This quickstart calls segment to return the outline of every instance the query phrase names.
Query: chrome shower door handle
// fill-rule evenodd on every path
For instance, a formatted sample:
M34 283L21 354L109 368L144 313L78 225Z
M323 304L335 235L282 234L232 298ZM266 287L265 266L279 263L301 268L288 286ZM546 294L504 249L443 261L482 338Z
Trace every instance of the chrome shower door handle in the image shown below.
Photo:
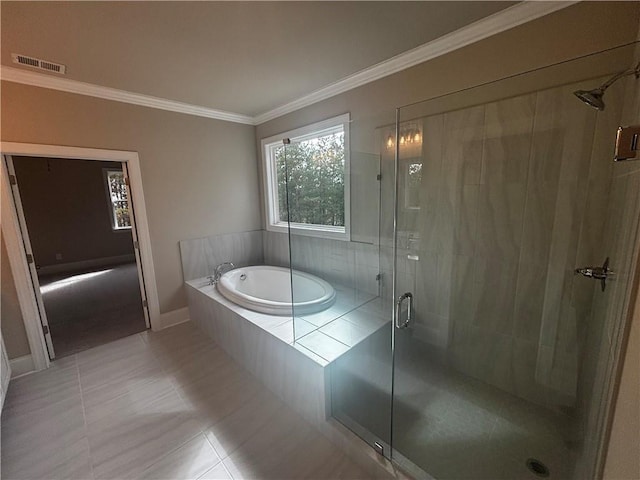
M412 319L413 301L413 296L411 292L406 292L398 298L396 303L395 328L402 329L408 327ZM400 317L402 310L402 306L405 300L408 299L408 303L407 316L404 322L400 323Z

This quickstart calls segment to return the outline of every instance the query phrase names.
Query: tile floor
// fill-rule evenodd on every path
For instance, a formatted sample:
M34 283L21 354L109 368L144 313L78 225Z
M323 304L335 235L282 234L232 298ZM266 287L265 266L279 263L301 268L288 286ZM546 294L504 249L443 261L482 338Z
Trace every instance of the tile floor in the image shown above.
M369 478L366 473L237 364L192 324L187 323L159 332L144 332L58 360L47 370L11 381L2 417L2 473L4 479L243 479L295 479L299 478L336 479Z
M49 323L56 356L60 358L146 330L136 263L126 263L80 272L41 276L40 281L42 296Z

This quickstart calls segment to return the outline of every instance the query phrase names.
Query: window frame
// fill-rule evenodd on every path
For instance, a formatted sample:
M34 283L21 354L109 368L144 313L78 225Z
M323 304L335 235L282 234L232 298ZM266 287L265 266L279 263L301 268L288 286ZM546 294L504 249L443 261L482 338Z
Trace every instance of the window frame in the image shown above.
M289 226L293 234L350 241L351 226L350 217L350 134L349 130L350 114L346 113L341 115L265 138L261 139L261 146L263 177L263 201L264 205L266 230L276 232L287 233ZM280 218L278 195L277 175L275 171L275 158L272 154L273 149L282 145L283 139L289 138L292 143L307 140L329 134L340 129L344 132L344 227L325 225L297 223L277 220Z
M109 173L121 173L124 177L124 170L115 168L110 168L106 167L108 168L103 168L103 176L107 201L107 206L110 220L111 228L113 232L130 232L132 229L132 225L121 227L117 227L116 215L113 200L111 195L111 191L109 183ZM130 201L128 197L126 202L130 205ZM127 196L129 197L129 192ZM129 209L130 213L132 211Z

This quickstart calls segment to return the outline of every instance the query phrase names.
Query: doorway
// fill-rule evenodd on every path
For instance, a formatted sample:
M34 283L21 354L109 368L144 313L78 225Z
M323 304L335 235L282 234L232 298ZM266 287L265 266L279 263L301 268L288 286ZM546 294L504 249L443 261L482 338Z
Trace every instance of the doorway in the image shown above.
M8 171L37 306L50 359L66 356L145 330L150 326L144 280L141 265L126 162L119 162L49 157L5 156Z

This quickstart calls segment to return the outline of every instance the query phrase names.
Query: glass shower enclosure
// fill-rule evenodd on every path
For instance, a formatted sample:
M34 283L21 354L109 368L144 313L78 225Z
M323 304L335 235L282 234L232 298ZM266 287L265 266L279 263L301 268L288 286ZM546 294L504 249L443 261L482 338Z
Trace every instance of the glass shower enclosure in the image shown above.
M621 124L640 124L640 83L632 77L607 89L605 111L597 111L578 100L572 92L595 87L615 72L637 62L635 45L629 45L422 102L349 121L343 182L349 183L350 231L348 238L331 239L289 234L290 267L312 273L334 285L337 296L331 309L311 315L297 315L294 307L295 345L316 352L330 367L332 415L386 457L418 478L528 479L540 476L560 479L597 477L602 468L601 454L616 361L622 348L637 248L640 201L640 162L612 162L617 129ZM602 265L607 257L614 274L605 285L575 273L578 268ZM303 294L292 284L294 302ZM288 185L295 184L288 169Z

